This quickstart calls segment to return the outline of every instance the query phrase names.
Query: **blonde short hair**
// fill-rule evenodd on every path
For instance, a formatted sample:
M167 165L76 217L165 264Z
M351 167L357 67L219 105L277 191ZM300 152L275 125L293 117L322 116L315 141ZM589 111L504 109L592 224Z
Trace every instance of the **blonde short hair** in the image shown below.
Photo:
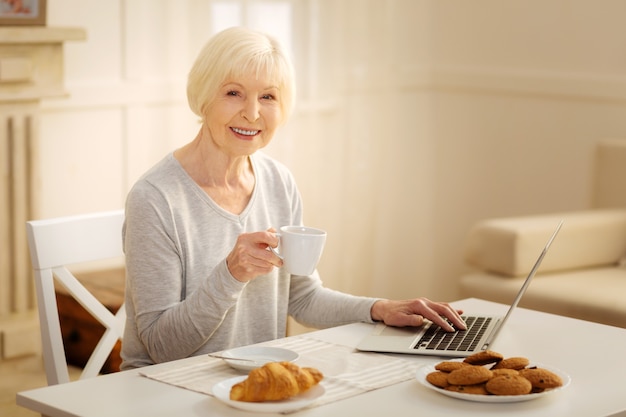
M192 111L204 120L204 112L206 108L216 97L219 88L228 79L235 78L253 73L257 75L265 71L278 85L280 94L279 101L283 115L283 123L287 120L293 108L295 97L295 83L293 67L290 59L277 40L265 34L241 27L231 27L216 34L207 42L200 52L188 75L187 90L188 103Z

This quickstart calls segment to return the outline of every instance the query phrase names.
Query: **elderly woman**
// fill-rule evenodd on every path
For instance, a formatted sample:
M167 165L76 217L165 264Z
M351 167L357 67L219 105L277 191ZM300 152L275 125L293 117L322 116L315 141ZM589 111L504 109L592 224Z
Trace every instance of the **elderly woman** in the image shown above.
M242 28L230 28L215 35L201 51L189 74L187 92L190 109L201 118L201 127L193 141L168 155L140 178L127 196L125 225L123 234L127 268L126 306L128 315L122 350L123 370L278 338L285 336L288 314L307 326L321 328L359 321L367 322L380 321L397 326L420 325L425 318L452 330L443 317L448 318L457 328L466 328L458 313L448 305L423 298L400 301L358 297L325 288L316 272L310 276L290 275L281 268L282 260L267 248L279 245L273 227L302 223L302 201L293 177L285 166L260 152L272 139L277 129L287 120L293 107L295 91L292 65L280 45L269 36Z

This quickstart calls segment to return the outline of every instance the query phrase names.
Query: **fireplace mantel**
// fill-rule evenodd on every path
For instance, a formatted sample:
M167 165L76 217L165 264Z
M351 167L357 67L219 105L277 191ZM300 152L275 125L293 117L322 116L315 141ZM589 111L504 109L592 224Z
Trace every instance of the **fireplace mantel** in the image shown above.
M63 43L67 41L77 41L86 39L85 29L77 28L47 27L0 27L0 103L13 103L17 101L37 101L43 98L58 97L66 94L63 85Z
M38 150L38 138L40 103L42 99L67 96L64 86L63 42L86 40L86 31L80 28L46 27L0 27L0 174L0 274L0 360L31 353L37 353L40 345L36 305L25 228L26 221L36 217L38 206L36 186L39 182L39 170L35 163Z
M46 26L14 27L6 27L0 27L0 44L7 44L40 43L59 43L71 40L86 40L86 32L83 28L71 27L50 27Z

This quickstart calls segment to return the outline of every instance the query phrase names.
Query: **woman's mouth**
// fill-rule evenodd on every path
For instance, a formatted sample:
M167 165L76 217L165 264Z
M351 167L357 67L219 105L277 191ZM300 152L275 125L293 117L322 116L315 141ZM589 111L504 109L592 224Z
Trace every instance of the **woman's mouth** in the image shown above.
M232 127L231 130L237 134L250 137L257 135L260 131L258 130L250 130Z

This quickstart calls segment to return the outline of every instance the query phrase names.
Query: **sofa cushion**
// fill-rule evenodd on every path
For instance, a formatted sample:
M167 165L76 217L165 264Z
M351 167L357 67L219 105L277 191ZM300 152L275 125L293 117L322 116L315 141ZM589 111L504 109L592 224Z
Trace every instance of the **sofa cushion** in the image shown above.
M616 267L609 267L548 274L540 274L536 275L520 302L520 306L527 308L570 317L626 328L626 303L624 303L624 294L626 294L626 268ZM512 303L525 278L523 277L504 279L499 275L484 273L473 273L462 277L460 283L462 297L475 297L507 304Z
M467 263L480 269L513 277L526 276L531 269L544 246L560 220L564 218L564 224L540 268L541 273L597 266L617 265L626 254L626 209L598 209L582 211L519 217L514 217L486 220L478 223L470 231L466 240L464 257Z

